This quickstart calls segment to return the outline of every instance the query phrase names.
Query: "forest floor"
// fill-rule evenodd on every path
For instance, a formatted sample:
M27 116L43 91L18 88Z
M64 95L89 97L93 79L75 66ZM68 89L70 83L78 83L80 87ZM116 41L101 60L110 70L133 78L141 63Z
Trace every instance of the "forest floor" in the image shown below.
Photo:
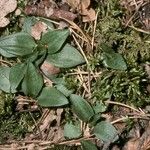
M0 31L1 35L0 42L0 133L0 150L56 150L121 150L150 150L150 4L149 0L70 0L7 0L9 1L1 0L0 5Z

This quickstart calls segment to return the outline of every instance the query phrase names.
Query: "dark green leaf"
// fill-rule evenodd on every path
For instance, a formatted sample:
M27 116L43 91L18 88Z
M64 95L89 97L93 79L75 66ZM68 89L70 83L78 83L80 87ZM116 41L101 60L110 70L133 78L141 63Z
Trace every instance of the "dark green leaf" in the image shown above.
M75 114L82 120L86 122L88 122L94 114L94 113L93 109L87 101L80 96L79 96L75 94L71 94L70 97L71 107L72 107Z
M104 53L103 56L104 60L103 61L104 65L109 68L121 70L126 70L127 68L126 64L122 56L120 55L122 54L117 53L113 53L107 54L109 53Z
M64 79L64 78L59 77L61 78L58 77L58 78L55 76L50 77L52 78L48 78L55 84L60 84L65 85L66 83Z
M10 84L9 80L10 68L8 67L0 66L0 89L4 91L4 92L8 92L9 94L10 90Z
M127 68L126 62L125 61L121 54L117 53L114 52L111 48L104 44L102 45L103 53L103 62L106 67L119 70L126 70Z
M82 133L80 127L71 123L66 123L64 127L64 136L67 138L71 139L75 138L79 138L80 137Z
M101 122L97 124L95 125L97 126L95 126L93 131L97 138L98 138L104 141L105 142L113 142L118 139L118 135L116 134L118 134L116 129L115 128L111 123L104 121Z
M69 34L69 30L64 29L66 30L56 30L50 31L46 33L42 36L41 43L47 47L48 47L48 53L51 54L55 53L60 50L60 49L64 43Z
M40 51L42 52L37 51L35 52L34 52L31 54L24 57L25 62L28 62L26 63L30 62L35 64L35 66L39 66L44 60L46 56L46 51Z
M38 57L39 53L40 52L36 51L31 54L25 56L24 59L26 63L31 62L31 63L35 62L35 61Z
M63 84L60 84L56 85L56 88L61 92L67 97L71 95L69 94L72 94L74 92L72 90L68 90Z
M50 55L49 54L46 60L52 64L58 67L63 68L67 68L76 66L85 62L85 61L83 57L78 51L78 50L71 46L72 45L66 44L63 48L62 50L57 53Z
M27 66L26 72L22 83L22 88L23 92L27 95L36 97L39 93L43 85L43 79L41 75L32 63L29 62Z
M15 57L16 57L16 56L7 52L2 50L1 48L0 50L0 55L1 55L8 58Z
M101 116L98 112L98 114L96 114L93 116L92 117L89 122L90 124L90 126L94 126L98 123L96 122L99 122L101 118Z
M27 66L24 64L18 64L16 65L12 67L11 66L10 72L9 79L11 87L11 91L12 93L16 92L16 89L24 77L26 70Z
M103 42L100 46L104 52L109 53L115 52L113 50L113 49L106 44L104 43Z
M68 104L68 101L66 97L59 91L55 88L53 87L47 87L43 88L43 89L39 97L37 98L38 100L39 105L47 107L51 107L62 106Z
M32 53L36 46L36 44L33 39L30 35L26 33L21 32L19 33L14 34L4 37L0 38L0 54L6 57L10 57L21 56L27 55Z
M91 141L81 141L81 145L83 150L98 150L96 146L95 147L95 143L94 145Z
M43 51L39 53L38 57L35 62L35 65L38 66L43 63L43 62L45 59L47 52L45 51Z

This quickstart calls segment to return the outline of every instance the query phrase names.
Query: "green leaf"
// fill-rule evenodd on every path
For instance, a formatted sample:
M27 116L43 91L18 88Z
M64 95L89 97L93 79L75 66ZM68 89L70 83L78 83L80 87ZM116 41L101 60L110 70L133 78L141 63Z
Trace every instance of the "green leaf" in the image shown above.
M9 93L10 91L10 84L9 80L10 68L8 67L0 66L0 89L5 92Z
M101 118L101 116L98 112L98 114L96 114L93 116L92 117L89 122L89 125L93 127L94 126L98 123L96 122L99 122Z
M11 57L22 56L27 55L32 53L36 46L36 44L33 39L30 35L26 33L21 32L19 33L13 34L5 37L1 37L0 40L0 54L6 57Z
M24 21L23 28L22 26L22 31L27 33L31 35L31 27L37 22L39 21L34 17L33 16L31 17L26 17Z
M68 99L59 91L55 88L53 87L47 87L43 88L43 89L39 97L37 98L38 100L39 105L47 107L53 107L62 106L68 104Z
M82 134L81 130L79 126L75 125L70 122L71 123L66 123L64 127L64 137L71 139L75 138L79 138Z
M45 51L43 51L39 53L38 57L35 62L35 66L38 66L44 62L47 52Z
M60 84L56 85L56 88L61 92L67 97L71 95L69 94L72 94L74 92L72 90L68 90L63 84Z
M12 67L11 66L9 77L9 79L11 87L11 91L12 93L16 92L16 89L24 77L26 70L27 67L26 64L18 64L16 65Z
M87 122L92 118L90 117L94 116L94 112L93 109L87 101L82 98L82 97L75 94L71 94L70 97L71 106L75 114L82 120L86 122Z
M107 54L109 53L104 53L103 55L104 61L103 62L106 67L114 69L122 70L126 70L127 68L126 64L122 56L120 55L122 54L117 53L113 53Z
M42 88L43 84L43 79L41 75L35 67L30 61L27 65L26 73L25 74L22 84L22 89L25 94L31 96L36 97L39 93Z
M127 68L126 62L125 61L121 54L117 53L114 52L111 48L104 44L102 45L103 53L103 62L106 67L119 70L126 70Z
M78 51L78 50L71 46L72 45L66 44L63 48L62 50L57 53L50 55L49 54L46 60L52 64L60 68L67 68L76 66L80 64L85 63L85 61L83 57Z
M105 112L107 108L106 104L105 106L104 104L101 100L100 102L97 101L95 105L94 104L93 108L96 114L99 113Z
M81 141L81 145L83 150L98 150L96 146L95 147L95 143L94 145L91 141Z
M104 52L109 53L115 52L113 50L113 49L106 44L104 43L103 42L100 46Z
M47 47L48 47L48 53L51 54L55 53L60 50L60 49L64 43L69 34L69 30L67 29L63 30L56 30L50 31L46 33L42 36L41 43Z
M39 66L44 60L46 56L46 51L40 51L42 52L36 51L32 53L33 54L27 55L25 56L24 59L26 63L30 62L35 64L35 66Z
M1 55L8 58L15 57L16 57L16 56L7 52L2 50L1 48L0 50L0 55Z
M105 142L113 142L118 139L118 135L116 134L118 134L116 129L115 128L111 123L104 121L99 122L101 123L96 124L96 126L95 126L93 131L97 138L98 138L104 141Z

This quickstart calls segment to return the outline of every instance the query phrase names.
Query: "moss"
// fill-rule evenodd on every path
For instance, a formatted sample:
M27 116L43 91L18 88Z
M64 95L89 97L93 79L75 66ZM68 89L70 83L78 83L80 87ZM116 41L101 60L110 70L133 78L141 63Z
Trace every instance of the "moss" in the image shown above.
M150 52L149 54L150 44L146 41L149 41L150 36L133 30L134 29L126 28L123 24L123 12L121 8L118 4L119 4L118 1L113 1L114 0L107 2L110 4L102 4L106 7L105 9L101 9L101 12L99 16L97 27L97 38L100 44L101 43L107 43L113 47L115 48L113 49L121 53L126 59L129 65L132 65L130 66L140 63L137 61L143 62L147 60L150 60ZM112 3L113 2L113 5L111 5Z
M0 92L0 115L10 114L11 115L13 107L14 107L13 96L12 94L7 94L1 91Z
M143 68L136 68L132 69L129 69L131 70L125 72L121 71L109 71L107 70L102 73L100 78L97 81L94 86L94 92L93 96L97 98L99 100L105 100L110 98L120 102L133 104L136 106L145 106L149 101L150 96L146 90L147 80L145 74L142 69Z
M150 44L148 43L150 36L143 33L141 33L123 25L123 17L124 13L122 9L117 0L110 0L112 1L103 2L100 8L96 33L98 45L102 45L100 43L105 43L109 45L115 51L122 54L123 58L124 57L128 67L127 71L108 70L103 67L101 61L100 56L94 59L99 60L99 64L96 68L100 67L102 71L100 78L93 85L93 92L94 92L93 96L100 100L104 100L110 98L114 99L116 101L127 103L131 103L137 106L145 106L149 101L150 96L146 90L146 87L148 83L145 73L142 66L146 61L150 61L150 55L149 51L150 47ZM97 54L101 55L102 52L99 46L97 48Z
M34 125L34 123L29 113L28 112L22 113L17 112L16 109L16 100L15 100L13 95L12 94L8 94L1 92L0 95L0 123L1 121L0 128L0 143L4 143L8 140L13 140L18 139L16 140L22 139L25 135L27 133L31 132ZM35 119L39 118L39 113L37 112L38 113L34 113L33 116Z

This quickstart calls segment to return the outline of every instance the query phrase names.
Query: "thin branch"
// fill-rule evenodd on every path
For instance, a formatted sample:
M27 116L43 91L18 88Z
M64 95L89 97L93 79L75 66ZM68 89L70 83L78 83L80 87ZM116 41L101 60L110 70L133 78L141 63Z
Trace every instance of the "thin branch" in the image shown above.
M119 105L133 110L139 113L141 113L139 110L131 106L121 103L108 100L109 101L104 102L110 104Z
M132 25L133 26L128 26L131 28L139 32L145 33L146 34L150 34L150 32L148 31L143 30L135 27Z
M128 119L139 119L150 120L150 119L139 116L131 116L133 117L124 116L124 117L117 119L111 122L111 124L113 124L124 121Z

